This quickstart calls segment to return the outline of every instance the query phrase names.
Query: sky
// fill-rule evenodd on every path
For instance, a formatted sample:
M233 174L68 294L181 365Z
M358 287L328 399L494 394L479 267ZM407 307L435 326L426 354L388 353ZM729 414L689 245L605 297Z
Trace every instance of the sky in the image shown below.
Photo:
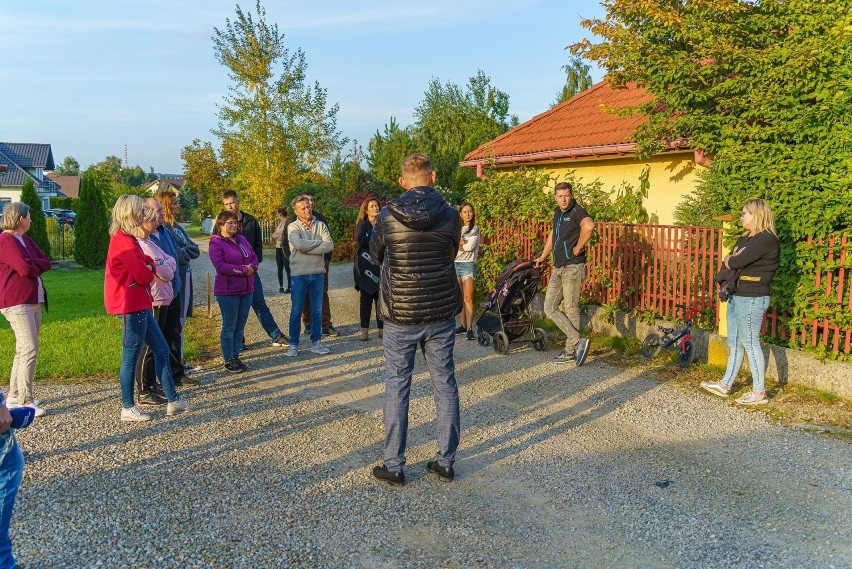
M128 165L173 175L183 171L180 150L197 138L219 146L210 131L217 126L217 110L230 85L226 69L215 60L211 36L235 17L235 5L254 15L255 0L30 0L0 3L0 51L4 63L0 79L0 142L51 143L55 163L73 155L83 168L113 155L123 159L126 144ZM564 83L569 44L593 35L579 24L583 18L602 18L605 13L598 0L433 0L429 2L363 0L265 0L267 23L277 23L289 50L302 49L306 56L308 80L326 89L329 104L339 103L337 125L343 136L363 146L394 117L402 127L414 123L413 113L433 78L463 86L480 69L491 78L491 85L510 95L510 111L523 122L549 108ZM595 83L603 78L603 72L593 65L591 75Z

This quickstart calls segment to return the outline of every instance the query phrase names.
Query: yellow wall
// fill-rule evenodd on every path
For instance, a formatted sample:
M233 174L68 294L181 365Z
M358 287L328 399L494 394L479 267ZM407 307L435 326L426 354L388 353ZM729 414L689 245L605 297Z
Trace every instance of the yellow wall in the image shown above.
M674 210L684 197L695 189L697 181L697 172L703 167L695 164L692 151L679 153L670 153L640 161L633 158L602 159L545 164L536 168L550 172L556 179L561 179L568 172L573 170L576 179L583 183L590 183L597 179L601 180L603 189L614 192L626 181L635 188L639 188L639 176L645 166L650 165L648 197L642 202L650 217L649 222L653 224L674 224Z

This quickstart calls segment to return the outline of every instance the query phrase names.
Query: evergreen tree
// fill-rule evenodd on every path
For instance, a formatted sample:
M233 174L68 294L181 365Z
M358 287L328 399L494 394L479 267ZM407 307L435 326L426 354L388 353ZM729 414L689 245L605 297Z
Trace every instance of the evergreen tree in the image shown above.
M106 258L109 241L109 217L104 202L104 188L109 189L109 183L104 184L95 169L89 168L82 176L79 195L79 205L75 222L75 245L74 250L75 260L80 264L88 268L99 268L104 265Z
M41 204L41 198L36 194L34 183L32 179L27 177L22 186L21 201L29 207L30 211L31 226L27 233L35 242L47 256L51 256L50 247L50 243L48 239L46 223Z

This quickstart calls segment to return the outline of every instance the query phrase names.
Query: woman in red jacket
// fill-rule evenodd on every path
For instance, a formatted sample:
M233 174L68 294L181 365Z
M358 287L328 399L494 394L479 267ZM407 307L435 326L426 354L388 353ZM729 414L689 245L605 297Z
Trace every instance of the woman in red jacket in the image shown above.
M4 231L0 236L0 311L9 322L16 338L16 348L6 402L7 407L29 406L35 409L36 416L42 416L45 412L34 399L32 385L38 348L38 335L42 318L42 304L46 304L47 298L41 274L51 269L51 262L31 238L25 235L31 223L29 206L19 202L12 202L4 206L0 227Z
M107 257L104 288L104 302L108 314L121 315L123 323L122 358L119 375L122 397L121 421L146 421L151 419L150 415L141 412L134 404L133 390L135 364L144 342L154 352L155 370L168 400L167 413L170 416L192 408L183 397L177 394L169 361L169 348L152 314L152 298L150 286L155 277L157 266L154 260L144 254L132 232L142 223L143 199L133 195L121 195L112 209L111 237Z

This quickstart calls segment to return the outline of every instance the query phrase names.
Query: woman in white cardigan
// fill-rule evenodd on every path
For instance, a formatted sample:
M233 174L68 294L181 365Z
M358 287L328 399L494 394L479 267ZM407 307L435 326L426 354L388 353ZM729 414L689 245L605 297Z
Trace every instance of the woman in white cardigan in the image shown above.
M459 209L460 216L462 223L461 238L455 263L457 277L462 291L463 303L462 311L458 314L459 326L456 331L457 334L466 333L466 339L471 340L475 339L472 326L474 307L474 282L476 270L475 264L479 251L480 236L479 229L475 222L475 212L473 206L467 202L463 202Z

